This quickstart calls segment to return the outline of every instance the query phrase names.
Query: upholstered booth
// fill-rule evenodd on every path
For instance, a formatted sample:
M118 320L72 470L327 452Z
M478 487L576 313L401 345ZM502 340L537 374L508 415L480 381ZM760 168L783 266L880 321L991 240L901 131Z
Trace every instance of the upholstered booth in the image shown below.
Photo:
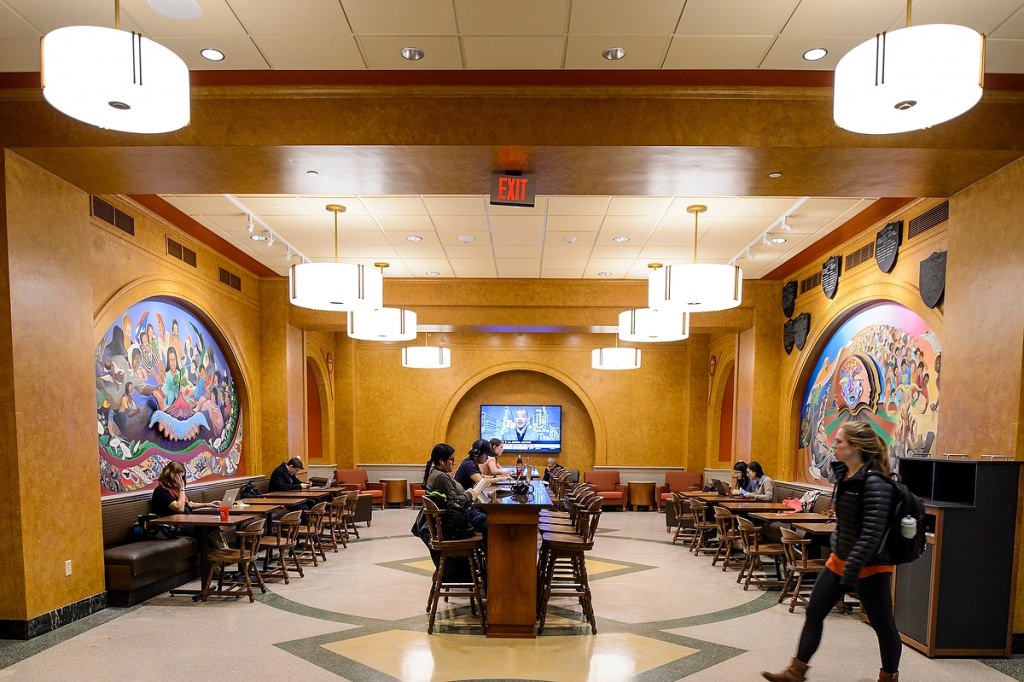
M657 498L658 509L660 510L664 506L670 505L672 498L672 493L679 493L697 490L701 488L703 480L703 475L699 473L680 471L674 471L665 473L665 484L659 488Z
M384 486L380 483L369 482L366 471L361 469L336 469L334 473L335 479L339 484L357 485L361 492L370 494L372 499L372 503L383 506L384 494Z
M584 473L584 481L593 485L595 493L604 498L602 507L618 506L625 511L628 504L628 490L626 485L620 483L619 472L615 471L588 471Z

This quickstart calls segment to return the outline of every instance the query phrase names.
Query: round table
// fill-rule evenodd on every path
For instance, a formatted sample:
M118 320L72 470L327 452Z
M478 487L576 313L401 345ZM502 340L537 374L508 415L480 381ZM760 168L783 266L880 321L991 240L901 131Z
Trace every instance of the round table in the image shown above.
M380 483L384 484L384 496L383 507L387 508L390 504L395 503L404 508L408 498L408 483L407 479L401 479L381 478Z
M627 481L629 503L635 512L639 506L646 506L648 510L654 510L656 506L655 502L656 482L652 481Z

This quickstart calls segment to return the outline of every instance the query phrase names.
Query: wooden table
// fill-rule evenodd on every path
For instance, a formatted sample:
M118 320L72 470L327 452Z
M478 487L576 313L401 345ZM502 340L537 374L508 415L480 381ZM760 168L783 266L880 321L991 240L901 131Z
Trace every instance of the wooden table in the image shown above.
M748 501L722 501L717 504L734 513L745 514L764 512L776 512L791 508L781 503Z
M645 506L650 510L655 509L655 495L656 481L628 481L627 485L628 499L633 511L637 511L637 507L641 506Z
M386 509L391 503L397 503L400 507L404 508L408 499L408 483L407 479L380 478L380 483L384 484L384 500L383 505Z
M274 498L289 498L318 499L332 494L328 489L315 489L269 492L262 495L258 498L251 498L251 499Z
M194 514L174 514L154 519L148 522L154 524L170 524L182 526L205 527L237 526L258 518L257 514L242 513L238 514L231 513L226 521L220 521L218 509L218 515ZM200 565L200 583L205 580L208 567L206 548L206 541L205 537L201 540L196 540L199 545ZM172 595L191 595L194 602L201 598L201 590L176 588L168 591Z
M505 495L507 487L490 486L483 491L477 503L488 514L487 571L488 575L487 636L498 638L534 638L536 634L537 554L538 522L540 510L552 507L546 486L537 481L532 481L530 495Z
M733 499L733 498L721 495L716 492L694 491L687 491L679 493L685 498L690 499L696 499L704 501L723 501Z
M837 526L834 522L797 522L792 524L794 528L801 530L810 535L815 536L825 535L830 536Z
M797 522L823 522L827 521L829 517L827 515L813 512L802 512L778 513L780 512L770 513L761 512L759 513L750 513L749 518L765 522L786 522L790 523Z

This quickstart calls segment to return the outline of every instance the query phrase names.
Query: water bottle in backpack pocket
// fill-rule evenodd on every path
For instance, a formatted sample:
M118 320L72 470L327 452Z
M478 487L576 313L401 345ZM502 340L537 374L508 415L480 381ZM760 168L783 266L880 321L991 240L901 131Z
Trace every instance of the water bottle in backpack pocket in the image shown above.
M888 527L882 541L894 564L908 563L917 559L923 554L926 542L925 511L923 501L909 490L903 483L888 477L877 471L868 472L883 478L893 487L894 495L890 512Z

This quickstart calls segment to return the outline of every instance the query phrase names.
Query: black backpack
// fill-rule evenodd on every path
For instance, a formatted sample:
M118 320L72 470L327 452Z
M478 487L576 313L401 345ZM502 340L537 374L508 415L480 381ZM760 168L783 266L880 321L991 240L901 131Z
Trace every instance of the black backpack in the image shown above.
M923 554L926 542L925 513L923 501L909 490L902 482L886 476L882 472L871 470L868 475L874 474L884 479L893 487L894 495L887 529L881 544L886 547L894 564L902 564L914 561ZM916 529L913 538L904 537L902 531L902 520L909 515L916 523Z

